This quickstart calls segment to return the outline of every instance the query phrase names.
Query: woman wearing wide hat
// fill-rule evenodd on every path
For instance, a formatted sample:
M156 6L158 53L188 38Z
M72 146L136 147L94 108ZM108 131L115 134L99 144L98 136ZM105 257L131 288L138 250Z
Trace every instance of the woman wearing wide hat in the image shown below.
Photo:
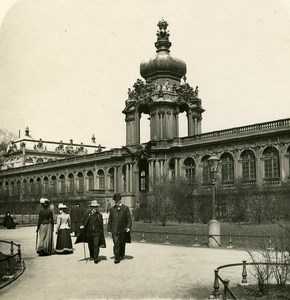
M57 217L57 223L56 228L57 240L55 250L56 254L68 254L73 253L73 249L72 244L70 233L70 224L71 224L70 220L70 216L67 212L67 206L61 203L59 206L60 213Z
M43 208L39 212L38 222L36 231L37 235L37 239L36 243L37 249L37 253L41 256L54 254L53 245L53 236L54 226L53 213L51 209L49 207L49 200L41 197L40 202L41 203Z
M99 249L100 247L105 248L106 244L104 234L103 223L103 219L102 215L97 208L101 205L96 200L92 200L89 211L85 213L81 221L82 224L80 228L81 232L77 239L75 243L86 242L88 243L90 255L90 259L95 261L93 262L98 264Z

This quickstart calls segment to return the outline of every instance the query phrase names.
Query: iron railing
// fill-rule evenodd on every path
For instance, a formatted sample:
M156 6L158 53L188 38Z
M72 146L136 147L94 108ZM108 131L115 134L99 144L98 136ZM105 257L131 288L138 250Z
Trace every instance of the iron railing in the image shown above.
M229 284L230 280L226 279L224 279L218 274L221 269L227 268L231 267L242 266L242 276L241 285L246 285L248 284L247 275L247 266L252 265L261 265L286 266L290 268L290 263L280 263L272 262L274 263L266 262L252 262L248 263L244 259L242 263L229 264L220 266L216 269L214 271L214 278L213 291L211 295L210 294L210 299L220 299L221 295L223 300L228 300L230 295L231 299L238 299L236 295L231 291ZM223 286L223 291L220 291L220 286L219 282L221 282Z
M5 244L9 245L9 254L2 253L6 256L6 257L0 260L0 272L1 276L0 281L0 288L2 288L10 283L20 276L23 273L25 269L25 264L23 260L22 261L21 250L21 244L17 244L12 241L10 241L0 240L1 245ZM15 251L15 248L17 248L17 251Z

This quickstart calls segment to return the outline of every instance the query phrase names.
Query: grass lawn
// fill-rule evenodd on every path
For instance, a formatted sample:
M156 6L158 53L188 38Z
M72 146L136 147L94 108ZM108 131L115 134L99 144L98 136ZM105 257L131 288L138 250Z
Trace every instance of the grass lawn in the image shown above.
M208 228L207 224L193 224L168 222L167 226L163 226L159 223L154 223L134 222L132 226L132 238L135 242L144 239L150 243L164 243L168 240L171 244L190 246L197 242L202 246L206 247L208 240ZM283 247L287 245L290 250L290 233L277 224L270 223L257 225L255 224L241 224L221 223L221 247L225 247L229 246L230 234L232 244L235 248L252 249L264 249L269 247L269 235L271 235L272 248L277 244L281 245L281 238L283 238ZM258 299L262 300L283 299L290 299L290 286L288 283L284 288L273 285L268 287L268 293L265 295L260 295L256 285L231 287L232 292L237 296L237 299L247 299L251 300ZM288 225L288 229L290 224L283 224L283 226Z
M132 240L139 241L144 237L147 242L158 243L164 243L167 239L172 244L191 246L195 243L197 238L197 243L206 246L208 241L208 228L207 224L192 224L168 222L165 227L158 223L154 223L134 222L132 228ZM276 243L280 243L282 237L285 244L290 242L289 232L282 228L277 224L262 224L258 225L254 224L240 224L222 223L221 221L221 247L227 247L230 243L230 234L231 236L231 244L236 248L260 249L269 247L269 235L271 235L272 246L274 247Z

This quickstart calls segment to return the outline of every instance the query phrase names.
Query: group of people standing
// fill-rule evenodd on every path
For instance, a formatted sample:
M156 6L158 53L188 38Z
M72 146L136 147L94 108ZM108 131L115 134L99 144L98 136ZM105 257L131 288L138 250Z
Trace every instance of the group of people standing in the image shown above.
M63 204L59 205L60 214L57 216L56 229L57 238L55 249L53 240L54 224L53 213L49 206L49 199L41 198L40 202L43 208L40 210L36 232L37 234L37 242L36 240L37 253L41 256L55 254L68 254L73 253L73 247L71 237L72 224L70 215L67 211L67 206ZM90 209L84 212L81 219L80 224L73 224L73 229L77 238L75 243L87 243L90 255L90 260L97 264L99 261L99 256L100 248L106 248L106 242L104 234L103 216L98 209L100 205L96 200L91 200ZM110 208L107 227L108 234L112 237L113 241L114 263L117 264L125 257L125 249L126 243L131 243L131 234L132 220L129 208L121 202L121 194L117 193L112 197L116 204Z

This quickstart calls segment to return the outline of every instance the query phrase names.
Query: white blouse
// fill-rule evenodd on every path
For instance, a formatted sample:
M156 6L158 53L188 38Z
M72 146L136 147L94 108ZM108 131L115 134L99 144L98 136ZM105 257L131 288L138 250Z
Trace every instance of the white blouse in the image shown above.
M69 229L70 227L71 222L70 217L71 216L67 213L62 212L62 213L57 216L57 219L56 232L60 229Z

